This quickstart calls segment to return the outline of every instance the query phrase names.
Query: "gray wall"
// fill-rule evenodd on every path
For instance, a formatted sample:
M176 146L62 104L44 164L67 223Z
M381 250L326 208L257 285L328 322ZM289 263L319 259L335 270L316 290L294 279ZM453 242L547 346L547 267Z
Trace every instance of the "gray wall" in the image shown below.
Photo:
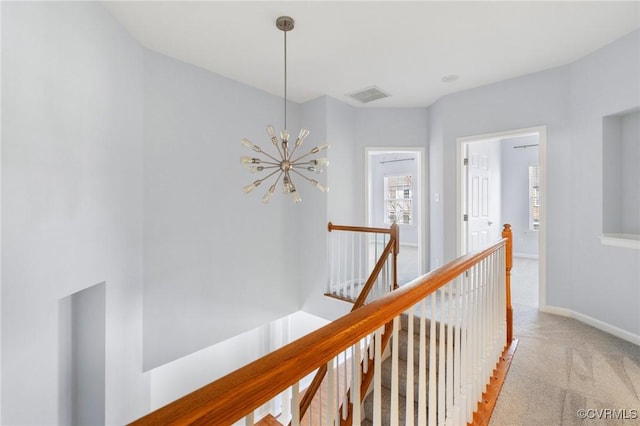
M640 111L625 114L622 118L622 149L623 153L622 160L622 191L623 195L622 202L622 231L626 233L640 234Z
M265 128L270 123L279 131L283 122L282 100L276 97L198 68L150 51L145 51L144 96L144 245L144 368L148 369L221 341L298 310L299 296L294 274L296 263L289 260L296 254L295 216L301 212L279 188L268 206L260 201L272 182L266 181L250 194L243 194L242 186L258 178L259 174L251 174L240 163L239 156L255 153L239 145L245 136L272 154L273 147ZM288 109L288 122L291 133L297 135L300 106L293 104ZM295 183L305 199L310 191L319 192L299 178ZM313 133L305 143L310 148L315 139Z
M602 229L602 116L638 107L640 70L639 49L640 32L636 31L570 65L549 70L444 97L430 107L431 127L430 154L433 158L442 151L443 162L431 161L431 176L443 176L442 185L436 178L431 181L431 193L456 194L456 138L461 137L545 125L547 129L547 183L546 250L547 304L574 313L583 318L635 336L640 335L640 314L637 308L640 301L640 264L636 250L601 246L599 239ZM440 251L448 261L455 256L456 231L456 200L448 195L443 200L443 210L434 204L431 213L431 229L444 228L443 238L432 231L432 257L437 257Z
M636 31L576 62L570 66L570 119L572 131L572 155L565 167L570 168L573 177L567 198L570 203L571 220L560 224L572 231L569 249L560 258L572 275L566 285L573 296L569 303L558 304L636 335L640 335L640 258L637 250L620 248L600 245L599 237L602 233L603 171L602 153L603 149L603 117L612 114L636 108L640 105L640 31Z
M517 146L537 144L539 139L535 136L526 136L507 139L501 141L502 194L502 222L511 224L513 236L513 251L515 255L538 256L538 232L529 230L529 178L528 169L529 165L538 165L539 147L513 148Z
M2 424L58 424L58 376L60 345L66 341L59 331L59 300L97 283L105 282L105 421L109 424L122 424L144 413L149 399L148 378L142 371L142 163L143 65L141 48L97 3L60 3L2 2L2 319Z
M303 308L331 319L349 308L320 296L326 281L326 220L364 222L364 147L428 147L430 200L431 266L455 258L456 137L541 125L547 125L547 303L583 314L632 334L639 335L640 269L637 251L601 246L597 238L602 231L602 117L639 106L639 31L570 65L448 96L426 109L356 109L326 97L289 108L292 134L304 123L313 133L304 145L332 142L327 179L332 189L328 196L302 183L304 203L296 208L277 194L267 208L259 202L265 186L245 197L238 183L252 180L236 159L247 152L237 142L245 136L262 145L268 145L264 125L281 126L281 99L143 49L96 3L2 3L2 235L1 310L2 424L57 424L59 413L59 346L69 341L58 325L65 319L59 301L94 284L105 281L105 418L107 424L123 424L143 414L150 407L149 374L143 372L143 291L144 287L144 363L148 368Z

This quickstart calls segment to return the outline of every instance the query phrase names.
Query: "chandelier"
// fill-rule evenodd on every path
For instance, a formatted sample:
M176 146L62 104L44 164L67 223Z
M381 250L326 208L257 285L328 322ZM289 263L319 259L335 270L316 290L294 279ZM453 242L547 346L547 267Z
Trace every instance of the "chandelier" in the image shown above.
M272 155L264 151L257 145L246 138L242 140L240 144L267 158L245 156L241 157L241 163L248 166L249 173L265 173L267 175L242 188L245 193L251 192L265 181L275 176L273 183L262 198L263 203L268 203L276 190L278 184L282 179L282 189L285 194L290 194L294 203L300 203L302 200L291 176L301 177L323 192L327 192L330 188L309 177L307 173L321 174L329 163L327 158L320 158L312 159L311 157L329 148L329 144L323 144L313 148L305 154L295 156L296 151L302 144L304 140L309 134L309 130L302 128L293 146L288 145L290 136L287 127L287 32L294 29L294 20L287 16L282 16L276 19L276 27L284 33L284 128L278 138L272 125L267 126L267 131L277 153Z

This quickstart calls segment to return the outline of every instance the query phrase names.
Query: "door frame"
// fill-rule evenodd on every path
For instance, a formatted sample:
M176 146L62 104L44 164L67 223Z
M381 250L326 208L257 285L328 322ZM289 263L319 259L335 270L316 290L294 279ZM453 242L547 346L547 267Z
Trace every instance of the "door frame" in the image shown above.
M365 181L365 213L364 222L366 226L370 226L370 206L371 198L369 180L369 158L373 155L387 153L410 153L416 155L419 161L418 170L419 175L417 181L417 192L420 197L419 203L420 213L420 218L417 222L418 242L418 254L420 261L420 274L424 274L427 270L427 261L428 257L427 246L427 221L428 213L426 209L426 191L428 188L425 181L426 173L426 168L425 147L404 147L365 147L364 159ZM402 244L402 234L400 234L400 241Z
M457 151L456 158L456 186L458 195L456 201L456 214L457 252L458 257L463 254L466 246L466 223L463 216L466 208L467 192L466 172L464 162L468 144L475 142L523 136L538 135L539 150L540 196L540 228L538 232L539 272L538 310L546 307L546 235L547 229L546 225L547 187L547 126L538 126L474 135L457 138L456 147Z

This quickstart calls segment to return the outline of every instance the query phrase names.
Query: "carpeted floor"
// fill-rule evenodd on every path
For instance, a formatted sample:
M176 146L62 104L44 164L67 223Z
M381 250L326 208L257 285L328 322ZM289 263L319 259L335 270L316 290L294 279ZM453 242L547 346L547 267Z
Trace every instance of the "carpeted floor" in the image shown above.
M575 320L559 316L538 312L535 300L528 299L526 295L532 294L531 289L514 289L514 337L519 339L519 344L506 380L499 396L490 424L494 426L519 425L640 425L640 347ZM530 266L525 263L520 265L521 272ZM517 281L517 275L513 281L522 283L528 280ZM518 274L516 260L514 275Z

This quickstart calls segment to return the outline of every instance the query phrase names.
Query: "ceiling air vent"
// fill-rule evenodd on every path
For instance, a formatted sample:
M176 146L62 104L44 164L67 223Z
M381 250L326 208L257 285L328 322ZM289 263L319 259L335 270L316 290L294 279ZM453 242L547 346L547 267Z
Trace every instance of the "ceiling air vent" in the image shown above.
M346 95L362 103L366 103L374 101L378 99L385 98L391 96L389 93L385 92L376 86L372 86Z

